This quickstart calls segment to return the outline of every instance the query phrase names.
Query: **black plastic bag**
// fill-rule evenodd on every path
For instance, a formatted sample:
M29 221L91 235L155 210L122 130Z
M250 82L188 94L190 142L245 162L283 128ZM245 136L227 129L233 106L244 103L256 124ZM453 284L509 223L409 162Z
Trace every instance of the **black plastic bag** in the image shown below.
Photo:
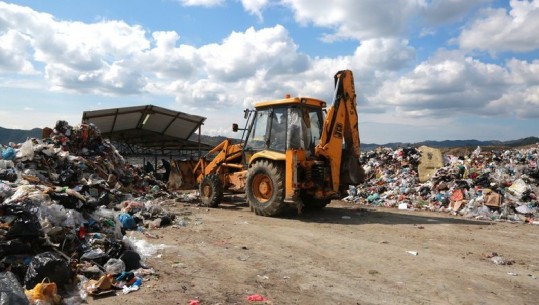
M59 289L63 288L66 285L72 283L73 273L66 261L53 252L44 252L33 257L29 266L24 279L24 285L28 290L34 288L36 284L41 283L46 278L55 283Z
M43 236L42 228L36 213L32 213L27 206L19 205L2 205L0 208L0 215L5 215L0 218L0 222L9 223L9 229L5 236L9 239L13 239L19 237L36 237Z
M72 169L68 168L68 169L62 171L59 176L61 185L65 185L72 186L77 184L79 180L78 178L78 174Z
M128 271L136 270L144 266L142 265L141 261L142 259L141 256L136 252L131 250L127 250L125 251L124 251L120 257L120 258L125 264L125 270Z
M49 194L49 195L52 200L58 201L58 203L68 209L77 209L79 203L79 199L66 193L53 192Z
M12 255L30 254L32 253L32 249L29 243L25 243L22 241L18 239L14 239L12 240L4 241L0 241L0 258L4 258L5 256Z
M28 305L29 302L25 294L23 289L14 274L8 271L4 272L0 272L0 305L11 305L15 304L20 305Z
M14 182L18 179L17 174L14 169L10 168L6 169L0 169L0 180L3 180L11 182Z

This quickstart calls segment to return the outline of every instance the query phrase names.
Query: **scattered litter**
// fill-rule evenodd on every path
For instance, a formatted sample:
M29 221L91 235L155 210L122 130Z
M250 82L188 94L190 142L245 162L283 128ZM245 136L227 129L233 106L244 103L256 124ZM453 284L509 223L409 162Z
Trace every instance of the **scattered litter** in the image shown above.
M490 258L493 263L497 265L512 265L514 262L511 260L509 260L501 256L494 256Z
M418 252L414 251L405 251L408 253L412 255L417 256L418 254Z
M268 299L258 294L252 294L254 295L249 295L247 298L248 301L253 302L264 302L268 301Z
M539 170L537 163L539 156L539 143L528 148L484 151L479 147L467 155L459 156L448 154L442 155L440 150L424 146L418 148L408 147L394 149L387 147L379 147L372 151L362 152L360 160L366 173L366 180L361 185L350 185L343 200L363 205L393 207L403 210L423 210L447 213L473 219L491 221L504 221L515 223L539 224Z

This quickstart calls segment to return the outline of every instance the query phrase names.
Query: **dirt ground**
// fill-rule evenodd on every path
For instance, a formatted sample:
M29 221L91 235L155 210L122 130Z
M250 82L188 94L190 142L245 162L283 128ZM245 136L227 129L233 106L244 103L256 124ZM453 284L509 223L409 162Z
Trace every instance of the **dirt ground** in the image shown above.
M146 260L146 264L155 269L156 275L145 278L140 290L124 295L119 291L116 295L99 298L88 297L88 304L189 304L191 300L198 300L202 304L308 304L312 305L347 304L539 304L539 225L478 221L429 212L366 207L335 200L323 210L278 218L255 216L241 199L210 209L178 202L166 206L184 220L186 226L171 226L149 231L148 237L139 232L128 232L132 239L146 240L156 246L169 245ZM494 252L513 263L509 265L497 265L487 257ZM266 302L249 302L248 297L255 294L268 298Z

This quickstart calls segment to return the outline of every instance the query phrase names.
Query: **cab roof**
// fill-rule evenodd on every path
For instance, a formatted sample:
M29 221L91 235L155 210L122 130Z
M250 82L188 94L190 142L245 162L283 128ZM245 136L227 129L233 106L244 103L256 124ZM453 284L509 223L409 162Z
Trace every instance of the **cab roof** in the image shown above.
M327 107L326 106L326 102L315 98L305 97L292 97L288 98L275 100L259 102L255 104L255 108L261 108L279 106L298 104L305 104L311 106L323 108Z

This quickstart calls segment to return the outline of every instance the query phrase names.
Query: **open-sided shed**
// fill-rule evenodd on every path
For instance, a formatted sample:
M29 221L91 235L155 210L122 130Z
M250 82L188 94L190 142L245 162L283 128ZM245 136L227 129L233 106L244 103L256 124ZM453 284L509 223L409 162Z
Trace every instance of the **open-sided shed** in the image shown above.
M206 118L204 117L171 110L153 105L127 107L97 110L83 112L82 122L86 124L92 123L100 129L102 136L111 139L123 155L189 155L196 151L209 150L212 146L188 139L197 131L201 135L201 126Z

